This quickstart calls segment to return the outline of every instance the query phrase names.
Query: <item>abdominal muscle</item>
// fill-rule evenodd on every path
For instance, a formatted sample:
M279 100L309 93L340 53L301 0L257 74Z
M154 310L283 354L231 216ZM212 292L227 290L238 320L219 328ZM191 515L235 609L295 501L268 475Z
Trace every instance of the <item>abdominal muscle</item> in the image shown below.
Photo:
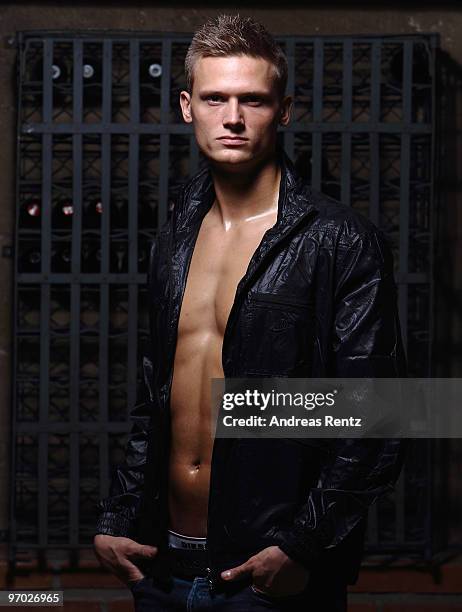
M222 338L218 333L208 330L184 335L178 344L175 357L170 407L171 415L171 445L169 467L169 501L170 529L185 535L205 537L207 533L207 521L211 460L213 444L211 406L211 378L222 378L221 354Z

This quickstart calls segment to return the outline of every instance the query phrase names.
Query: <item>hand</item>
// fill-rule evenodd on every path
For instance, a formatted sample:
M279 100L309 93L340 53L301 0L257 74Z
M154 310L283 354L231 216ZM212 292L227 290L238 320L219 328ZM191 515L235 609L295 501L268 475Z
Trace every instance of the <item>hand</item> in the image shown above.
M242 578L247 575L251 575L253 586L258 590L275 597L281 597L300 593L308 583L309 570L289 557L277 546L270 546L251 557L243 564L221 572L221 578L232 581Z
M111 572L116 575L128 586L129 582L140 580L145 577L140 570L130 559L152 559L157 553L157 548L147 545L143 545L129 538L112 536L103 534L97 534L94 539L94 549L97 557L102 565Z

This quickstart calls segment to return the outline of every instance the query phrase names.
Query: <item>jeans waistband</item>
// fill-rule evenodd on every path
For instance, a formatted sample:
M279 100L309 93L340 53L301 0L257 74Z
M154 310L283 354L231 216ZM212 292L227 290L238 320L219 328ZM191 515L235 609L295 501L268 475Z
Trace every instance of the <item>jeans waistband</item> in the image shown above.
M184 578L205 577L208 572L208 555L205 537L194 537L181 534L168 529L168 540L169 544L168 551L169 566L172 574Z

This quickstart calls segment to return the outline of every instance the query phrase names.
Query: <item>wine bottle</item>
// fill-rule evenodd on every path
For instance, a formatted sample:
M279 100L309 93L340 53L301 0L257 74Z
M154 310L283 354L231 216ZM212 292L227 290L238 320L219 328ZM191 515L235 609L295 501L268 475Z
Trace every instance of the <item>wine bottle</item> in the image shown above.
M81 262L82 272L87 273L100 273L101 269L101 250L100 246L94 243L84 242L82 249L82 258Z
M25 200L20 209L19 222L19 229L25 228L29 229L40 229L41 225L41 200L37 197L32 197Z
M111 226L118 229L121 228L128 228L128 200L125 198L119 198L114 200L113 205L111 208Z
M156 62L151 59L146 59L141 62L140 67L140 71L139 76L140 80L140 84L149 85L154 84L157 80L157 83L162 75L162 65Z
M149 255L147 246L145 240L143 244L139 246L138 253L138 273L147 273L148 261Z
M57 247L52 250L52 272L65 273L71 272L71 245L66 245Z
M153 229L156 225L156 220L155 213L153 209L149 200L143 199L139 201L138 210L139 214L138 221L138 228L144 230L149 229Z
M140 105L141 121L149 123L152 119L151 113L153 108L158 108L160 105L160 87L162 71L162 66L151 59L144 59L140 65L139 81L140 87Z
M44 82L51 77L52 87L52 106L60 106L65 102L66 93L63 89L63 85L69 85L71 81L70 76L70 72L64 60L61 58L53 60L50 73L46 75L43 74L43 60L41 59L34 63L30 71L30 85L34 88L35 96L35 106L42 106L43 102L43 94Z
M53 291L51 296L50 311L50 328L63 331L69 329L70 321L70 312L69 293L64 291Z
M71 199L66 197L59 197L54 203L53 207L52 220L52 224L54 229L59 229L70 230L72 227L72 222L74 211L73 203Z
M102 95L102 65L100 60L96 58L84 57L83 62L82 71L84 91L84 105L96 106L101 105Z
M103 207L101 199L98 195L90 195L90 197L84 201L84 214L83 223L84 227L89 228L99 228L101 225L101 218Z
M81 323L81 329L86 328L88 329L97 327L99 324L100 316L98 304L93 301L85 301L85 303L82 302L81 307L80 319Z
M112 245L111 252L111 272L116 273L125 273L128 271L127 252L127 245L119 242Z
M50 76L54 84L61 84L67 82L69 74L66 64L61 60L54 60L51 66L51 74L47 75ZM44 80L43 75L43 61L40 57L40 59L34 63L31 69L30 74L30 81L41 84Z
M20 253L19 262L18 261L19 269L20 273L41 273L41 254L39 245L33 245Z

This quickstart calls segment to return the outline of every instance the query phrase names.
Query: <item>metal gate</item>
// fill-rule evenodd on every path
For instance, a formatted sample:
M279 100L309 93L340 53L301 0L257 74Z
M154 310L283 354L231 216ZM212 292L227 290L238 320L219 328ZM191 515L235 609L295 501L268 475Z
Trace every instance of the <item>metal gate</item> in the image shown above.
M184 86L183 61L191 37L169 34L28 32L19 35L19 86L14 321L13 437L10 560L27 551L50 555L59 549L75 551L91 546L97 500L107 495L111 468L122 460L128 416L141 382L141 346L148 336L148 318L145 285L149 241L168 215L178 187L203 164L190 127L182 122L177 99ZM436 34L399 37L286 37L279 39L289 58L288 92L295 96L293 121L279 133L286 149L313 186L360 210L384 230L393 243L402 328L412 376L431 375L435 137L435 62ZM430 556L434 539L431 522L432 453L429 442L415 443L395 493L371 510L368 544L370 551L395 551Z

